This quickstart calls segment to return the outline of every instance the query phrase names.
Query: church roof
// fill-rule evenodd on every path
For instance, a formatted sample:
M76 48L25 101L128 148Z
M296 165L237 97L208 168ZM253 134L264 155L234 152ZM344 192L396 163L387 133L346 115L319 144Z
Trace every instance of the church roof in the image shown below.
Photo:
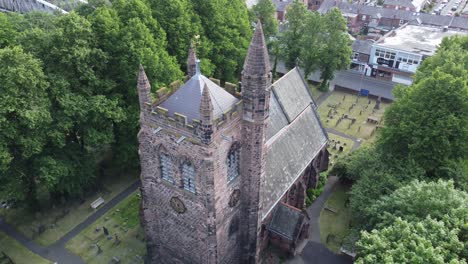
M200 105L202 97L203 89L206 86L208 90L213 108L213 118L217 119L225 112L233 107L239 100L229 93L209 79L201 74L198 69L197 73L160 105L160 107L166 108L171 116L176 112L186 116L189 123L194 119L200 120Z
M325 131L318 117L316 110L316 106L305 82L297 68L289 72L276 82L272 84L270 100L270 114L266 139L267 150L266 157L266 171L265 175L266 179L262 181L261 192L261 218L265 218L273 208L279 201L284 194L297 179L324 146L328 139Z
M294 241L298 235L300 231L300 226L304 218L304 214L299 210L282 203L277 206L275 210L271 221L268 226L268 230L273 232L283 237Z

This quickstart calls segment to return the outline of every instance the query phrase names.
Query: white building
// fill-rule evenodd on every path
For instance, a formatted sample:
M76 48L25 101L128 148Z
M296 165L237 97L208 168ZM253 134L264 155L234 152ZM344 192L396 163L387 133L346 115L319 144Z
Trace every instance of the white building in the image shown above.
M395 30L391 31L372 45L369 63L372 65L372 76L379 78L409 85L412 81L411 75L414 74L419 66L426 57L431 56L435 53L439 45L444 37L448 37L456 35L463 35L468 33L463 32L434 27L411 25L405 25Z

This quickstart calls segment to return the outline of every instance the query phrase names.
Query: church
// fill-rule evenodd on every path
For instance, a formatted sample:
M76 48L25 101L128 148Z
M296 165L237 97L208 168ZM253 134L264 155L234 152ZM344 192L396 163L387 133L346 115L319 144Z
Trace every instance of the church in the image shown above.
M193 49L189 52L187 81L177 89L172 89L170 94L160 94L153 100L150 84L142 66L139 70L138 89L140 112L139 152L141 165L142 197L140 213L147 240L147 250L150 263L262 263L264 249L270 245L291 254L295 253L308 236L308 218L305 208L306 190L316 186L319 173L327 169L329 156L327 149L328 137L318 117L317 108L306 82L297 68L293 69L273 83L269 58L260 21L256 27L244 64L239 87L227 86L221 88L219 81L205 77L200 70L199 62Z

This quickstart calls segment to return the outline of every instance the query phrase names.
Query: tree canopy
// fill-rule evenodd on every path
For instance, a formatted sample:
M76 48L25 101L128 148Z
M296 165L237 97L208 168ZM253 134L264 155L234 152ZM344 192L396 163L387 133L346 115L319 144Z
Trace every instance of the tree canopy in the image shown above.
M333 79L335 71L345 69L349 67L351 54L351 41L347 32L347 24L339 9L335 8L331 9L328 13L323 15L316 12L308 11L305 6L301 1L295 0L291 5L287 11L285 29L280 36L281 50L281 56L284 60L287 68L292 68L296 66L301 66L304 70L306 76L317 70L321 71L322 89L327 90L327 85L329 80Z
M397 218L394 223L382 229L369 232L363 232L361 238L357 243L359 255L355 263L361 264L370 263L405 263L409 264L418 263L449 263L453 264L460 263L466 263L466 261L458 256L463 249L463 243L459 240L456 230L447 228L443 222L428 218L420 222L410 222Z
M468 78L468 37L454 37L444 40L435 55L425 60L416 74L414 84L407 88L401 86L395 94L397 99L386 111L384 118L385 126L378 144L390 155L403 159L411 159L424 169L429 177L436 177L440 168L451 160L467 158L468 150Z
M252 7L253 11L255 15L262 23L265 38L269 43L272 37L276 37L278 33L278 22L276 18L276 10L275 6L271 0L259 0L257 4Z

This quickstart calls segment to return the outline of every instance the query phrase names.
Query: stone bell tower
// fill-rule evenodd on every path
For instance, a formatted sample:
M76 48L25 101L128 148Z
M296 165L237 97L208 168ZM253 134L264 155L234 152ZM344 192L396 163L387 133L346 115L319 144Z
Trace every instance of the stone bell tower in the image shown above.
M217 80L213 81L202 75L195 53L191 48L187 62L189 80L178 88L173 88L171 94L152 100L149 82L141 66L138 81L141 115L141 129L138 136L141 167L142 194L141 215L147 241L147 249L150 263L193 263L197 264L234 263L241 263L240 230L240 185L241 107L240 100L219 85Z

